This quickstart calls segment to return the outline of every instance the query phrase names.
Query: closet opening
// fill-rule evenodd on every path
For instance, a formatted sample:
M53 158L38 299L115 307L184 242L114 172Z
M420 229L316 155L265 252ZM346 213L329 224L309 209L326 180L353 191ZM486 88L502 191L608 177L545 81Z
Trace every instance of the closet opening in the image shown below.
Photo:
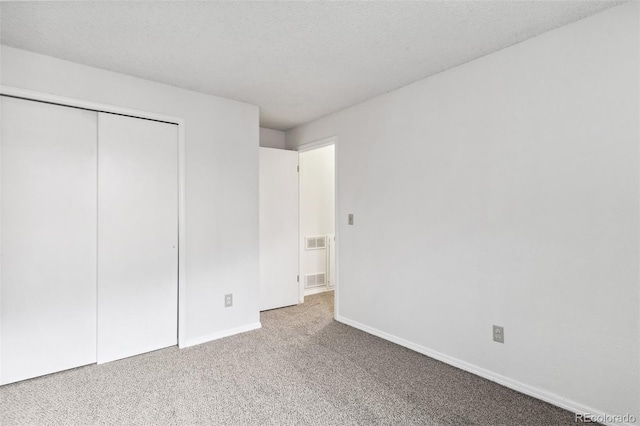
M106 362L174 345L184 348L186 310L184 197L185 169L184 119L2 86L0 92L2 107L2 162L0 239L3 251L0 287L2 310L0 314L0 385L96 362ZM150 318L159 310L161 318Z

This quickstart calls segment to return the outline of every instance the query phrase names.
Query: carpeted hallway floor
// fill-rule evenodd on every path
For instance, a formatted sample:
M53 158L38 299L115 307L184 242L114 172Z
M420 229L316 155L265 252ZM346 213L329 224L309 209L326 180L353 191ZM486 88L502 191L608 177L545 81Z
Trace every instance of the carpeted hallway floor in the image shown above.
M181 350L174 347L102 365L92 365L0 387L0 422L2 426L23 425L379 425L574 425L573 414L347 326L333 321L333 292L308 297L303 305L261 313L262 329Z

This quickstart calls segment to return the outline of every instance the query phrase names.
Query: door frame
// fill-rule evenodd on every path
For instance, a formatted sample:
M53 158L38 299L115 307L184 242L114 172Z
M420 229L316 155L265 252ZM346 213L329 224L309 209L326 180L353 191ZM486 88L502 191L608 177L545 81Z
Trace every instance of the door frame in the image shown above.
M186 204L186 172L185 163L186 153L185 132L186 120L182 117L171 116L106 104L92 102L35 91L0 85L0 95L16 98L41 102L63 106L127 116L137 118L164 122L178 125L178 316L177 320L178 332L178 348L187 347L186 330L187 307L186 300L187 291L186 268L186 222L185 218ZM0 291L2 286L0 273ZM0 221L0 238L2 230ZM0 335L0 346L2 340ZM0 358L0 369L2 364Z
M335 266L334 299L334 319L338 317L339 299L339 246L340 242L339 237L339 230L340 226L339 217L339 199L338 194L339 186L338 181L339 169L337 160L339 147L338 140L338 135L325 138L301 145L295 148L299 154L332 145L334 146L334 234L335 242L334 246L335 252ZM302 199L302 186L300 180L300 173L298 174L299 184L299 237L299 241L303 234L302 229L302 212L300 206ZM300 276L299 291L299 299L300 303L304 303L304 281L302 276ZM299 242L299 271L302 272L302 262L303 248Z

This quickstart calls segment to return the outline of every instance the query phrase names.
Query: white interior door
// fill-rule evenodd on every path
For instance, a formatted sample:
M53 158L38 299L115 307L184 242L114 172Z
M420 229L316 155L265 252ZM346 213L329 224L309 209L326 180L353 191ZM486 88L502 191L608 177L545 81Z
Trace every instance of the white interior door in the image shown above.
M178 247L178 126L170 124L104 113L99 113L98 132L98 321L98 362L102 363L174 345L177 341Z
M1 305L1 332L0 383L4 384L96 362L96 139L97 112L11 98L2 96L1 101Z
M266 148L260 148L260 191L259 213L260 233L260 309L265 310L297 304L299 300L299 286L297 281L298 267L298 180L297 174L298 152Z

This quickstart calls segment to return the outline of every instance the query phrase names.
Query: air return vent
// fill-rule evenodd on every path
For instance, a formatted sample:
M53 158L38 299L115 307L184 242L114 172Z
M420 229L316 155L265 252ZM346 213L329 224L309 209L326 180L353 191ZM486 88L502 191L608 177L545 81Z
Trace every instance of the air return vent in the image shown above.
M305 275L305 286L306 288L322 286L326 285L326 275L324 272L322 273L311 274Z
M326 249L326 236L315 236L313 237L306 237L306 250Z

